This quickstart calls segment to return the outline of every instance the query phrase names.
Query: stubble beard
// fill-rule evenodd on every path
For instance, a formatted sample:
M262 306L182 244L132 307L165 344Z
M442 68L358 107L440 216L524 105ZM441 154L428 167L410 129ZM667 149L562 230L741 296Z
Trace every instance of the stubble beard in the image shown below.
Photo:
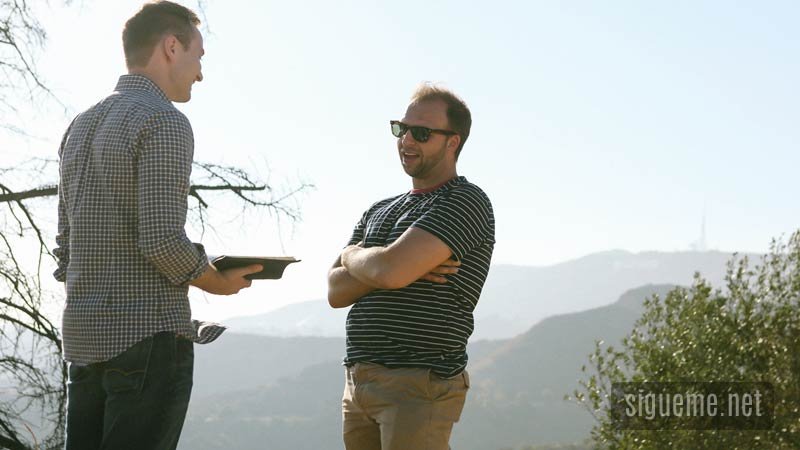
M431 171L445 158L446 152L446 141L439 149L437 152L426 157L424 154L420 153L419 159L413 167L402 163L402 154L401 157L401 163L406 173L413 178L423 178L430 174Z

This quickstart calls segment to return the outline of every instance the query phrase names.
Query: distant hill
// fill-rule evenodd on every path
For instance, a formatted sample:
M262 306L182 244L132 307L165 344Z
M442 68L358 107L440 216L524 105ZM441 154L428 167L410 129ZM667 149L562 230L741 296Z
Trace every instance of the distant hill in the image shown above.
M577 388L581 366L587 362L587 355L593 351L595 340L617 342L632 329L633 322L640 316L643 299L653 293L664 294L671 286L653 285L626 292L616 303L587 311L548 318L512 340L480 341L470 344L472 386L461 422L457 424L451 442L458 450L491 450L557 443L579 442L586 438L592 423L589 414L575 405L563 402L563 396ZM179 448L183 450L239 449L310 450L341 449L341 396L343 388L343 370L338 357L299 369L296 374L259 387L239 378L241 390L226 390L217 394L193 399ZM231 353L219 376L261 373L257 360L263 358L257 349L268 342L259 337L233 335L226 350ZM285 349L292 349L293 357L305 358L302 353L328 354L326 347L335 340L305 340L304 344L295 346L293 338L282 341ZM198 372L205 358L213 355L200 352L198 356ZM233 353L241 349L247 356L238 363ZM285 361L279 360L269 362L278 368ZM252 339L257 344L245 343ZM203 382L214 384L214 379Z
M345 338L304 337L286 338L252 335L227 332L211 345L195 345L195 371L193 391L194 399L263 387L271 386L295 377L307 368L317 365L340 368L342 359L345 353ZM472 360L480 359L489 354L502 345L504 341L484 341L469 342L468 352Z
M672 284L689 285L695 272L701 272L706 279L714 285L720 285L724 278L726 263L732 254L721 252L650 252L634 253L617 250L594 254L552 266L540 267L493 265L475 314L476 325L472 340L510 338L524 332L544 318L559 314L581 311L610 304L630 287L648 284ZM347 310L333 310L323 299L288 305L273 312L255 316L230 319L225 322L236 332L276 336L311 336L344 337Z
M331 337L345 337L345 322L349 309L335 309L330 307L325 299L317 299L288 305L267 313L258 315L233 318L224 321L230 330L237 333L287 337L304 336Z
M308 367L323 361L340 362L344 354L345 338L305 337L288 338L248 335L227 332L210 345L195 345L195 373L193 391L193 398L199 398L260 387L273 385L283 378L292 378Z

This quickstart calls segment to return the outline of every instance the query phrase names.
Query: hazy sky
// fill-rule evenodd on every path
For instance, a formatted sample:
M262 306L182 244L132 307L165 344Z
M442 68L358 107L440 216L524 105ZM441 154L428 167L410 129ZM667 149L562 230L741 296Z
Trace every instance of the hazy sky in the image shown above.
M205 34L204 81L194 86L192 102L178 107L192 120L196 141L195 159L250 168L277 185L306 180L318 188L303 198L303 223L283 229L285 253L304 260L288 269L284 280L257 283L243 298L216 298L193 293L196 315L214 319L269 310L289 302L325 297L325 275L364 209L376 200L408 190L412 184L400 166L387 121L402 117L413 87L422 80L443 82L465 98L473 113L473 130L459 161L459 173L482 187L493 201L498 226L494 263L545 265L608 249L683 251L699 237L704 209L710 248L764 252L771 238L798 228L797 182L800 109L800 30L800 4L789 1L569 2L361 1L254 2L209 0L205 11L209 28ZM107 95L124 69L120 35L123 23L142 2L87 0L69 7L55 6L42 12L49 40L38 67L70 112L39 105L19 117L35 137L26 140L0 133L0 162L4 167L30 155L54 157L61 134L73 115ZM202 238L210 253L282 255L274 219L216 207L218 230ZM41 204L39 216L56 215L54 205Z

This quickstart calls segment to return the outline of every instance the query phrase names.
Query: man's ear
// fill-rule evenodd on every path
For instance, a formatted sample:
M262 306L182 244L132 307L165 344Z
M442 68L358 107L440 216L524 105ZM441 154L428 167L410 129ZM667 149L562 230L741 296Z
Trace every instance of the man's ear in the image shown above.
M455 135L448 136L447 147L448 150L453 150L453 151L457 150L460 144L461 140L461 136L457 134Z
M173 35L167 35L162 39L160 47L168 61L172 60L175 56L177 52L177 46L182 45L178 39Z

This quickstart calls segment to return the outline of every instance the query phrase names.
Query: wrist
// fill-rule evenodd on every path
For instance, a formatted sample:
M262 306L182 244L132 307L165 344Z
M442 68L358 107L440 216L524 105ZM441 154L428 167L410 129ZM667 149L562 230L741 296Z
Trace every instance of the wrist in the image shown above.
M213 265L208 264L200 276L189 282L189 284L208 292L212 291L219 283L221 279L221 275Z

